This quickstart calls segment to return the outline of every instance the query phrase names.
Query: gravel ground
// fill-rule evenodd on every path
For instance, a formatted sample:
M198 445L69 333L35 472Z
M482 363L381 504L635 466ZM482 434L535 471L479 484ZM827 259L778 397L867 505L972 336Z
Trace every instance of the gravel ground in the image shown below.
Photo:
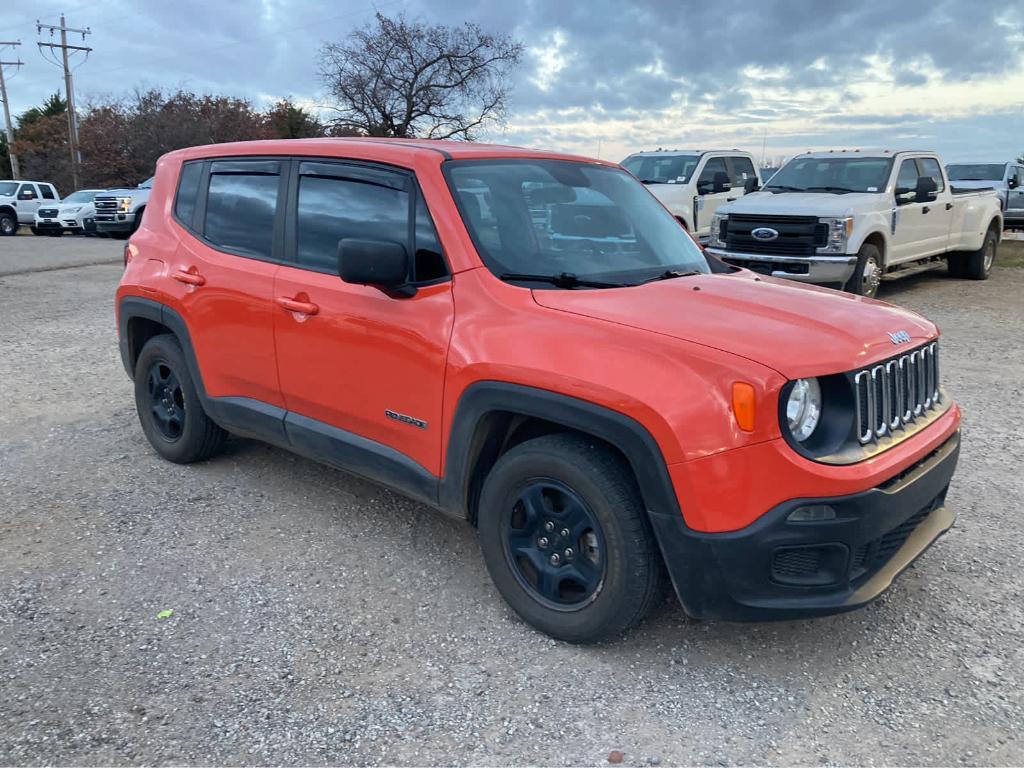
M116 349L112 303L119 267L93 266L0 277L0 764L599 764L620 749L626 764L1019 764L1024 762L1024 667L1021 550L1024 435L1009 406L1024 400L1024 362L1020 338L1024 315L1024 269L998 269L987 284L924 275L885 289L884 297L936 318L944 332L944 378L965 409L964 448L949 500L960 512L960 522L881 599L860 612L813 621L754 625L692 622L670 601L627 639L582 649L549 640L525 627L502 603L484 571L473 530L367 483L255 442L233 439L226 454L206 464L183 468L158 460L141 435Z

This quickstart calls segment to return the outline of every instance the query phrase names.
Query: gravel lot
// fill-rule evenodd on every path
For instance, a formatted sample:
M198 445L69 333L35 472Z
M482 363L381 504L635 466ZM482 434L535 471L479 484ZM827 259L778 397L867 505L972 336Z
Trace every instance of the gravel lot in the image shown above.
M949 500L960 512L959 524L880 600L860 612L808 622L750 625L692 622L671 602L625 640L589 649L557 643L528 629L506 608L487 578L472 530L370 484L255 442L234 439L225 455L203 465L180 467L158 460L143 439L117 352L111 299L121 268L105 265L13 274L24 269L120 258L121 243L20 237L0 241L0 443L0 764L600 764L621 749L625 764L1019 764L1024 762L1024 579L1021 563L1024 433L1009 404L1024 401L1024 269L999 268L987 284L924 275L886 288L883 297L936 318L944 332L944 379L965 408L964 449Z

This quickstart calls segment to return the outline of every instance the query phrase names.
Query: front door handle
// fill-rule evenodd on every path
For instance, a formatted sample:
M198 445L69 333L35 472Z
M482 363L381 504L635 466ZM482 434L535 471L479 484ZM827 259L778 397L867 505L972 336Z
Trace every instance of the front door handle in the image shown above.
M924 206L922 209L922 213L925 214L929 213L930 209L930 207L928 206Z
M176 270L171 275L172 279L185 284L195 286L203 286L207 280L192 268L188 270Z
M737 200L737 198L735 197L730 197L725 199L728 202L733 202Z
M947 202L945 205L946 210L951 210L954 206L952 202Z
M310 302L287 297L280 297L276 299L278 305L286 310L297 313L308 315L314 315L318 313L319 309L317 304Z

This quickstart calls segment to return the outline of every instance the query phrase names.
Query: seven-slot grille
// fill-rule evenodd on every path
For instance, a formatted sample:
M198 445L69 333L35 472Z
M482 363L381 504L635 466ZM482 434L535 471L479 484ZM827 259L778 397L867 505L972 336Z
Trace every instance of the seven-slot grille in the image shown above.
M937 341L908 353L857 372L854 377L858 439L861 444L871 443L926 416L927 412L937 407L941 400Z

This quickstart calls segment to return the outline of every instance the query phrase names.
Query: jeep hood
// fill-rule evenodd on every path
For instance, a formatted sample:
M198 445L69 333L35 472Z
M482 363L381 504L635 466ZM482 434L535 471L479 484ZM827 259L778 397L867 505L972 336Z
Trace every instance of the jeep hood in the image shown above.
M745 273L681 277L628 288L585 290L533 290L535 301L543 307L658 333L744 357L776 370L789 379L842 372L862 367L934 338L938 334L935 324L910 311L861 296ZM895 345L888 334L905 330L912 342Z

